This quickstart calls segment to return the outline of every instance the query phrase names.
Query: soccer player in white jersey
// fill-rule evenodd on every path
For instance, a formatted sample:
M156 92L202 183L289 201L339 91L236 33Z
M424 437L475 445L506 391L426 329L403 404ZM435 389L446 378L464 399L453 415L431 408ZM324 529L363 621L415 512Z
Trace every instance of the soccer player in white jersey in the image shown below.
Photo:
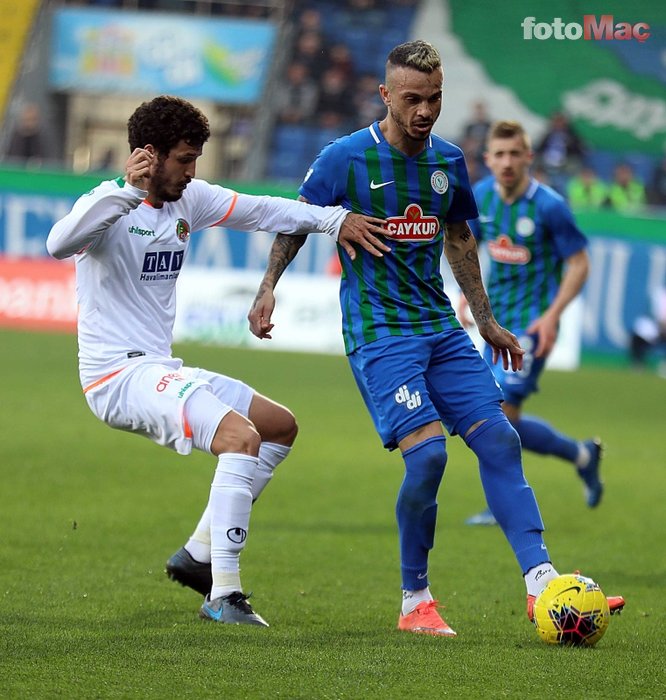
M341 207L319 207L277 197L245 195L195 178L196 164L210 133L207 117L189 102L172 96L161 96L140 105L128 120L129 155L124 178L105 182L78 199L69 213L54 225L47 239L48 252L58 260L74 256L77 276L79 368L84 395L93 414L113 428L137 433L187 456L193 447L216 456L217 462L207 507L189 541L167 561L167 575L205 595L200 617L219 622L268 626L264 619L253 611L241 586L238 560L246 542L252 505L270 479L276 466L287 456L298 432L293 413L238 380L199 368L186 367L171 351L176 281L187 255L190 233L219 224L246 231L261 230L295 234L317 231L333 236L355 258L354 243L379 256L390 249L375 236L383 233L384 220L349 213Z

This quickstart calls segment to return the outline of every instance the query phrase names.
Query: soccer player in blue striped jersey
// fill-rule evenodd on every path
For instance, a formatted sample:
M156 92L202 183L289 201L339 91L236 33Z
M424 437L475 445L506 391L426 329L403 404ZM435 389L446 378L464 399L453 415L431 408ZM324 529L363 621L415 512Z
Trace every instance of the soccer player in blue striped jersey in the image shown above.
M556 574L543 539L543 524L535 498L523 474L519 437L501 409L502 394L487 363L480 356L454 314L440 276L440 258L444 251L483 337L505 368L521 369L523 352L514 336L495 321L482 281L475 240L466 221L478 216L461 150L430 133L441 109L443 74L439 53L427 42L416 41L396 46L387 57L385 83L378 88L388 113L384 119L326 146L309 169L300 188L300 197L316 204L339 203L355 212L365 212L387 221L386 239L392 249L376 260L359 248L352 257L339 247L342 268L340 296L345 346L352 371L385 448L401 450L406 472L395 504L399 533L403 600L398 626L403 631L450 637L456 634L440 615L429 588L428 559L434 540L438 492L448 458L443 424L451 435L459 434L478 457L482 483L488 500L516 556L526 582L529 603ZM303 242L278 235L271 250L267 269L249 314L250 328L259 338L271 338L275 284Z
M564 435L539 417L522 414L522 404L538 387L538 379L557 338L560 319L565 308L580 293L588 274L587 239L576 225L570 209L559 194L531 177L529 170L533 155L527 134L519 122L501 121L493 125L488 136L485 158L492 175L476 184L473 190L481 215L469 224L478 242L484 242L488 247L490 266L486 280L491 306L498 322L516 335L525 351L522 370L513 374L496 365L492 368L504 392L503 410L520 436L523 448L540 454L556 456L573 464L585 485L587 506L595 508L599 503L604 489L599 477L601 443L597 438L580 441ZM469 525L491 525L497 522L489 508L467 519ZM492 360L492 348L487 348L486 359Z

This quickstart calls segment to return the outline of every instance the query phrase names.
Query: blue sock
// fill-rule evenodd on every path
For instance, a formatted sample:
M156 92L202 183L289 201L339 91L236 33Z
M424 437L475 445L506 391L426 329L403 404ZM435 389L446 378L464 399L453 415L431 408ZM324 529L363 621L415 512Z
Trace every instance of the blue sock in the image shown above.
M574 463L577 459L579 450L578 441L572 439L555 430L551 425L536 416L522 416L514 426L520 437L523 448L542 455L553 455Z
M488 420L470 434L466 442L478 457L481 480L489 507L509 541L523 573L534 566L550 560L542 535L544 527L534 494L524 476L521 458L521 445L518 435L505 416L501 414Z
M403 454L405 465L405 476L398 495L396 507L396 516L398 524L401 562L402 586L403 590L421 590L429 585L427 576L429 551L433 548L437 509L436 497L447 462L446 444L444 436L430 438L407 450Z

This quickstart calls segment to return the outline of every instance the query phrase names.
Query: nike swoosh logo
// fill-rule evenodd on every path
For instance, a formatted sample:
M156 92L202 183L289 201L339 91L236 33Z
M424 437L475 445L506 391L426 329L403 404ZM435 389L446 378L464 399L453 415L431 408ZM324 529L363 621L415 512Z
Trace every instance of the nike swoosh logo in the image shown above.
M561 591L558 595L558 597L563 595L568 592L574 590L572 591L580 592L581 588L582 587L577 586L573 586L568 588Z
M417 579L422 580L420 579L425 579L427 576L427 572L423 574L417 574Z
M379 189L384 187L393 183L395 181L385 181L387 182L374 183L373 179L370 184L370 189L373 190Z

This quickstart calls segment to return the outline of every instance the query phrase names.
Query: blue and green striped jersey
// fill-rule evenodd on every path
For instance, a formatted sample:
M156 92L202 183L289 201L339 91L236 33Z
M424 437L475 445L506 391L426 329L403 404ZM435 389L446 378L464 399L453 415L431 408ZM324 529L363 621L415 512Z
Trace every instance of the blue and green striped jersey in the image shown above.
M485 280L492 309L498 323L516 334L520 334L550 306L559 289L565 260L587 246L587 239L577 226L570 210L563 198L551 188L532 179L525 193L512 204L505 203L500 196L496 182L492 176L477 183L473 188L479 210L479 219L469 222L477 240L487 244L491 265Z
M347 353L363 345L384 337L432 333L459 326L449 299L444 291L440 269L444 238L444 224L476 218L477 212L462 151L456 146L434 135L429 138L426 148L416 157L408 157L387 143L377 123L338 139L324 148L307 173L299 192L307 201L320 205L341 205L352 211L389 220L391 252L378 259L358 246L356 260L352 262L342 248L338 247L342 270L340 292L344 340Z

